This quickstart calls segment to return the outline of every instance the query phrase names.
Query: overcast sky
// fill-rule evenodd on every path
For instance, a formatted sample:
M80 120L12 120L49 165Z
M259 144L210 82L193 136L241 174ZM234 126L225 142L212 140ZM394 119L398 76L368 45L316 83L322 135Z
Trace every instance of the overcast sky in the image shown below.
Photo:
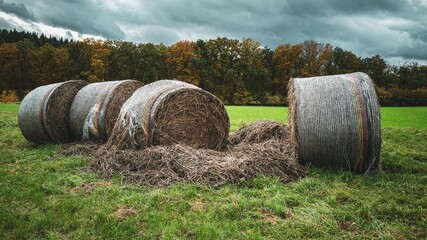
M246 37L252 38L273 49L281 44L288 43L295 44L308 40L331 44L353 52L362 57L366 57L379 54L391 64L402 65L407 62L416 62L427 65L427 0L277 0L152 0L134 0L0 0L0 28L31 31L76 39L91 37L98 37L138 42L162 43L170 45L180 40L192 40L225 37L239 39Z

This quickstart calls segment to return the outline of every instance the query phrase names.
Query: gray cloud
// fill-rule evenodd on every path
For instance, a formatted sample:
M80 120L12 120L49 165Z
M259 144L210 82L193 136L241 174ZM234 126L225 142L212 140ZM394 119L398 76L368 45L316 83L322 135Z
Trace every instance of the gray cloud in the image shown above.
M35 16L34 15L31 11L27 9L25 5L21 3L7 3L3 1L5 0L0 0L0 10L9 13L11 13L19 17L30 20L36 20Z
M13 25L11 24L6 20L0 17L0 28L6 29L10 29L13 28Z
M251 0L208 0L204 1L182 0L133 1L105 0L77 1L59 0L36 1L32 0L18 0L14 3L10 0L0 0L0 10L6 12L15 14L25 20L41 22L47 25L73 30L81 34L90 34L115 39L121 39L138 42L149 42L171 44L184 39L190 40L215 38L221 36L240 39L244 37L250 37L272 48L284 43L294 44L308 40L328 43L354 52L363 57L379 54L386 59L402 59L406 61L417 61L427 65L427 0L357 0L325 0L321 1L303 0L269 0L265 1Z

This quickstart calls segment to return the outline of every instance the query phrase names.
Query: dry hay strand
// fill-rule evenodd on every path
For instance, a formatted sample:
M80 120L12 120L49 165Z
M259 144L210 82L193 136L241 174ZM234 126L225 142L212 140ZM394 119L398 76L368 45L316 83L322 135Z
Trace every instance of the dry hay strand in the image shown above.
M279 141L284 141L289 138L288 133L288 126L276 121L270 120L257 120L257 121L242 127L232 134L230 136L230 144L237 145L235 144L246 143L250 144L253 143L261 143L273 139Z
M184 144L196 148L216 149L216 150L224 148L227 143L229 132L229 118L224 106L218 98L211 94L193 85L178 81L170 80L160 80L140 88L126 101L121 110L111 137L108 143L109 146L115 146L119 149L141 149L149 146L158 145Z
M379 167L380 161L381 139L381 126L379 106L373 83L366 73L357 73L307 78L299 78L291 79L288 94L291 141L297 143L300 161L305 164L310 163L317 166L332 168L343 168L353 171L368 174L370 169Z
M85 141L89 140L96 141L107 141L112 131L118 115L123 104L133 93L137 89L143 85L141 82L134 80L122 80L120 81L114 81L94 83L88 85L80 90L75 97L71 107L70 116L70 124L72 132L76 139Z
M70 142L74 140L69 124L69 114L71 105L75 95L79 90L87 84L85 81L79 80L72 80L64 82L46 85L37 88L28 93L21 103L18 114L18 125L23 135L28 141L40 143L47 142L63 143Z
M66 145L62 153L68 155L81 155L90 157L89 165L91 169L107 178L119 174L124 182L144 184L155 187L160 187L183 183L194 183L217 187L226 184L239 184L259 176L277 177L284 183L298 180L306 175L306 168L298 163L296 154L288 138L289 134L273 134L271 139L265 139L256 143L241 142L235 145L230 145L222 151L207 149L196 149L190 146L174 144L170 145L154 146L138 150L132 149L120 150L107 144L99 145L86 143ZM280 125L286 132L288 128L279 123L267 121L265 125L272 126Z
M240 144L223 151L219 151L207 149L196 149L189 146L179 145L154 146L140 150L129 149L125 150L119 150L115 148L108 148L104 145L95 150L92 146L77 145L71 146L72 150L66 149L68 153L88 155L92 158L89 163L92 170L101 174L107 178L119 173L124 182L144 184L155 187L160 187L183 183L196 183L204 185L217 187L226 184L232 183L238 185L259 176L278 177L284 183L297 180L305 176L307 168L297 163L295 153L289 149L289 143L275 140L271 140L256 144Z

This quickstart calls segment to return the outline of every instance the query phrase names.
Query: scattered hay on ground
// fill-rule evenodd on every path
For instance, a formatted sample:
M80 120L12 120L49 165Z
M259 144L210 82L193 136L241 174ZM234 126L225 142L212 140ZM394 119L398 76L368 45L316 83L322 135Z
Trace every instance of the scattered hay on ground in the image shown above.
M241 128L232 134L230 136L230 144L236 145L242 143L261 143L273 139L279 141L285 141L289 139L288 126L276 121L270 120L258 120Z
M381 122L378 102L373 82L365 73L352 73L339 75L291 79L288 94L291 141L297 144L301 163L310 163L317 166L333 168L345 168L352 171L363 173L368 173L371 168L379 167L381 144Z
M173 145L155 146L139 150L130 149L122 150L104 145L84 145L80 144L70 145L64 150L64 154L80 154L91 157L90 168L108 178L118 173L125 182L139 183L155 187L167 186L180 183L197 183L217 187L229 183L240 184L245 181L250 180L258 176L278 177L284 183L297 180L305 176L306 168L298 163L290 142L284 137L288 134L280 135L281 140L259 135L257 139L265 139L256 143L239 143L233 146L229 146L223 151L219 151L207 149L198 149L188 146L175 144Z

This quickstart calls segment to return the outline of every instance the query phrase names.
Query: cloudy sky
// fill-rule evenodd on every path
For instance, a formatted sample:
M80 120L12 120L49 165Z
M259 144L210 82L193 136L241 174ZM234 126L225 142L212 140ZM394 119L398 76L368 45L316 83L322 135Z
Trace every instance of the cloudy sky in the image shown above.
M427 65L427 0L276 0L154 0L42 0L0 0L0 28L30 31L77 39L89 37L98 37L112 39L120 39L128 41L162 43L170 45L180 40L210 39L223 36L238 39L249 37L273 49L284 42L294 44L309 40L331 44L353 52L362 57L366 57L379 54L391 64L402 65L408 62L416 62Z

